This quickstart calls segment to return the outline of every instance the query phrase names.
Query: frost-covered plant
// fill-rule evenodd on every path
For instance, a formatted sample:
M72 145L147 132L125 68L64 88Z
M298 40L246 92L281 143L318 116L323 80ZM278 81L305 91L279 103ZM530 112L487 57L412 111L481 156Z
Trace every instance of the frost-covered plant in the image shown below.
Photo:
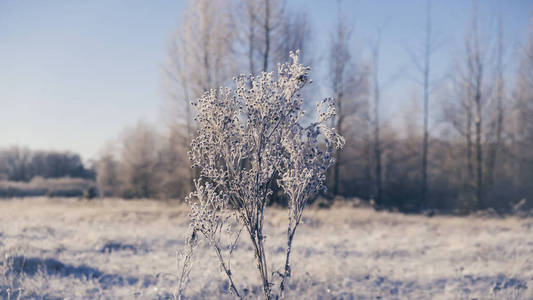
M332 155L335 147L340 147L344 144L343 138L327 125L335 113L333 99L325 99L317 104L317 120L306 127L302 123L303 112L300 90L311 81L308 76L309 68L298 62L298 52L290 54L293 63L278 64L277 72L263 73L257 77L242 75L235 79L236 89L224 88L208 91L193 104L197 110L198 135L191 144L190 157L194 166L200 169L200 178L196 183L196 190L187 198L191 208L191 240L201 235L214 247L223 270L227 276L232 293L240 298L240 294L233 280L228 261L220 252L223 248L220 236L228 226L231 215L235 215L244 228L252 243L265 297L269 299L283 298L286 283L291 274L290 257L293 239L308 200L324 188L326 169L334 163ZM269 273L265 250L264 215L266 205L272 195L274 180L288 198L288 215L287 244L284 267L279 271ZM182 275L190 272L190 265L182 269ZM274 273L279 275L279 282L274 282ZM236 242L230 248L230 255ZM178 292L181 296L181 287Z

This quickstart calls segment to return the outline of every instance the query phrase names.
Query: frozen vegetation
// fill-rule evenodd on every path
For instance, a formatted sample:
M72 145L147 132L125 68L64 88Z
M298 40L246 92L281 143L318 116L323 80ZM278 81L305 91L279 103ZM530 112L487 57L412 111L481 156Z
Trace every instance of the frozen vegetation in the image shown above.
M292 271L290 256L297 227L301 223L304 210L309 200L325 189L326 171L335 161L332 155L335 149L340 149L344 143L344 138L328 125L335 116L335 102L331 99L325 99L317 104L317 119L306 127L301 124L304 115L301 89L311 82L308 68L299 63L299 51L290 54L293 63L278 64L277 72L263 73L259 76L240 76L235 79L236 89L223 88L211 90L193 104L197 109L198 135L192 140L190 156L194 166L200 170L200 178L195 183L195 189L186 199L191 207L191 234L182 256L177 294L180 300L192 265L190 260L197 245L197 235L203 236L217 254L220 265L227 277L232 294L239 298L243 297L233 278L230 261L241 232L248 237L252 245L266 300L283 299ZM274 252L285 253L284 267L278 269L270 265L266 242L267 232L264 225L265 208L275 192L275 183L287 201L287 248Z
M291 299L533 299L533 219L524 218L450 217L445 216L427 217L375 211L369 208L352 206L352 201L338 204L329 209L310 208L305 212L302 225L293 245L293 272L286 295ZM53 198L26 198L0 201L0 299L30 298L59 299L99 298L104 299L168 299L173 297L177 271L177 251L183 248L188 223L187 208L181 205L150 201L129 201L114 199L85 201ZM187 299L231 299L226 281L213 251L205 244L200 244L194 257L194 267L185 294ZM249 240L241 238L231 262L236 285L252 300L262 296L262 286L258 277ZM267 251L274 260L268 263L279 265L285 240L286 230L286 210L273 209L265 212L265 228L274 234L267 237Z

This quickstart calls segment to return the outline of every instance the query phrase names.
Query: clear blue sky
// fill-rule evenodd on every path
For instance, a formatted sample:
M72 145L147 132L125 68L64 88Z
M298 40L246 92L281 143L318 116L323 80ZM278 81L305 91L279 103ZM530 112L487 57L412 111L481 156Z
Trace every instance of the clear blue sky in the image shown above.
M95 158L105 142L116 137L124 127L133 125L140 119L155 123L161 122L164 94L161 83L161 70L169 37L179 23L179 17L185 5L184 1L142 0L42 1L0 0L0 147L18 144L37 149L71 150L80 153L85 160ZM406 48L419 42L423 36L425 0L351 1L343 0L342 11L354 25L354 48L366 53L368 49L368 41L374 37L377 27L382 25L382 81L386 82L398 72L412 68ZM433 1L434 28L443 44L434 58L436 77L444 74L447 70L454 52L460 50L464 30L470 16L471 0ZM529 28L529 19L533 11L533 1L519 0L508 1L480 0L480 15L487 29L494 26L500 7L504 18L506 42L510 56L518 43L523 43ZM315 33L316 55L320 54L336 21L337 14L336 1L316 0L288 0L291 7L302 7L309 12ZM418 89L411 80L397 79L386 88L383 101L386 118L393 119ZM322 67L317 63L315 82L319 82Z

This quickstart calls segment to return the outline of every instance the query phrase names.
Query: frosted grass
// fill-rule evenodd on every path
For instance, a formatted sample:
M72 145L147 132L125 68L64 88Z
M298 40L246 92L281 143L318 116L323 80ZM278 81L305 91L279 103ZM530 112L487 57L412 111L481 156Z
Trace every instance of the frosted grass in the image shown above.
M337 204L328 210L309 208L294 243L293 256L294 273L289 282L287 298L295 299L533 299L533 219L436 216L432 218L375 211L368 208L354 208L347 204ZM66 199L30 198L0 201L0 299L12 298L73 299L172 299L176 281L176 252L183 248L188 223L187 208L181 205L150 201L112 199L89 201ZM195 256L191 279L185 294L187 299L232 299L215 255L206 244L201 244ZM235 272L235 281L250 300L262 296L262 287L255 268L251 245L242 238L231 263ZM286 232L286 211L274 209L266 212L265 226L272 234L267 237L267 250L273 259L272 264L278 265L283 262L274 260L283 249Z

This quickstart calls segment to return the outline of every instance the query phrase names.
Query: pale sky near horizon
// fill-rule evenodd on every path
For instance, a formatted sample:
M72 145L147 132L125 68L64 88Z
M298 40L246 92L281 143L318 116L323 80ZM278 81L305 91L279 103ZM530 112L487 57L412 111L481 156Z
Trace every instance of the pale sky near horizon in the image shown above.
M161 82L161 67L165 60L166 48L170 35L177 27L186 2L177 0L144 1L140 0L51 1L0 0L0 148L12 145L21 145L36 149L67 150L80 153L85 160L94 159L105 143L117 137L124 128L143 120L161 126L165 95ZM353 26L353 46L367 56L369 41L375 36L376 28L382 26L382 57L380 70L382 83L413 70L406 48L411 48L422 41L425 18L425 0L396 1L392 0L368 0L346 1L342 1L342 12ZM449 69L454 53L460 52L465 30L471 14L471 0L433 1L433 28L442 44L433 58L435 78L442 77ZM504 18L504 34L509 58L514 55L516 49L526 41L533 9L533 1L519 0L509 1L479 0L479 12L484 31L489 35L493 35L499 10ZM336 1L324 1L289 0L289 6L307 11L314 31L315 82L322 81L324 67L321 61L329 34L334 28L337 16ZM399 118L399 113L420 89L411 81L400 76L384 90L383 103L386 119ZM327 88L320 88L322 96L327 96ZM507 71L511 72L514 66L509 64Z

